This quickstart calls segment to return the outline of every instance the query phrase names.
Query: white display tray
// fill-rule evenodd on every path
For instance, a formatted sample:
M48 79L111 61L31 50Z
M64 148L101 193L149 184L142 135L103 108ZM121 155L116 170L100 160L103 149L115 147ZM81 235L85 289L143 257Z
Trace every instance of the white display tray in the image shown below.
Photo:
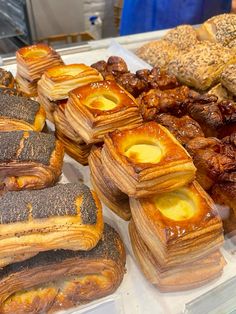
M229 313L224 306L220 310L216 309L198 312L194 310L194 304L201 304L203 309L207 309L210 307L215 307L212 301L212 296L223 305L225 296L222 295L221 286L223 283L223 290L225 282L236 275L236 255L234 255L234 248L228 244L221 250L227 262L222 276L203 287L182 292L170 293L161 293L145 279L134 260L127 228L129 224L121 219L103 205L104 220L111 224L120 234L125 244L127 255L126 272L122 284L114 294L110 296L80 307L59 312L65 314L73 313L100 314L179 314L185 312L185 304L187 304L186 313L206 314L211 313ZM126 60L131 71L135 71L139 68L145 68L144 63L140 64L138 59L132 56L113 42L111 49L101 49L62 56L66 64L75 63L84 63L89 65L100 60L105 60L111 55L120 55ZM89 168L81 165L68 156L65 156L61 182L75 182L82 181L89 186L91 186L90 181ZM230 310L236 308L236 284L234 279L232 282L232 291L235 291L234 298L231 298L231 305ZM15 74L16 70L16 65L10 65L6 68ZM217 287L217 291L208 292ZM196 302L192 302L197 298Z

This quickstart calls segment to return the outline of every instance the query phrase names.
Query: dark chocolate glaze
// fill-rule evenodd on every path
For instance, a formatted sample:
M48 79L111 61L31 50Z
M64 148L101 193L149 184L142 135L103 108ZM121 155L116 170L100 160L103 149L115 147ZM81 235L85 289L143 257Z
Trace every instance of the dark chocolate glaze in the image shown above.
M19 131L15 132L0 132L0 162L8 162L14 160L16 160L17 154L17 150L19 149L21 140L23 136L24 131Z
M28 161L37 162L41 163L45 165L49 165L51 156L55 148L55 136L51 134L47 134L39 132L29 132L29 137L24 140L24 146L19 155L17 159L17 160L22 161Z
M96 247L89 251L78 251L64 250L50 251L42 252L31 258L24 261L9 265L0 270L0 280L11 275L15 273L32 269L39 267L47 267L51 265L63 263L65 261L72 258L85 259L89 260L96 259L112 260L119 263L122 257L121 255L122 253L120 248L121 246L121 240L119 235L112 227L105 223L102 239L98 243Z
M61 216L77 216L77 212L76 199L82 194L82 201L80 207L81 218L83 223L89 225L96 224L97 220L97 208L91 192L88 187L83 184L69 183L67 184L59 184L53 187L40 190L9 192L5 193L0 199L0 220L1 224L17 223L21 221L27 221L30 217L34 219L40 219Z
M11 95L11 96L4 94L0 94L0 116L20 120L22 120L31 124L33 124L35 120L35 117L40 107L39 103L28 98L24 97L15 96Z

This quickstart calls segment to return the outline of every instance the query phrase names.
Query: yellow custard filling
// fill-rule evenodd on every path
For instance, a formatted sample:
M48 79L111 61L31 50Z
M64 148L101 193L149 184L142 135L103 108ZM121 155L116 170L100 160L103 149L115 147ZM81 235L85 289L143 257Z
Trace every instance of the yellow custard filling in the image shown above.
M111 110L117 107L118 100L114 97L110 95L93 95L88 98L85 103L86 105L87 106L93 109L96 109L106 111Z
M25 57L30 58L40 58L45 56L49 53L47 51L43 50L34 50L27 52L25 55Z
M139 143L141 144L136 144L131 146L125 151L124 155L133 161L137 163L157 163L161 160L162 156L162 151L160 147L156 145L149 144L145 144Z

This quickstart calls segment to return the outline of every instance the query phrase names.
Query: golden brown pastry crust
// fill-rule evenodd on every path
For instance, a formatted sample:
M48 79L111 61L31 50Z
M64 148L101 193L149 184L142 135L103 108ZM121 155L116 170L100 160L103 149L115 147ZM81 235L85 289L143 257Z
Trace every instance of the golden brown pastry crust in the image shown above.
M134 98L127 92L113 81L102 81L85 85L74 90L69 93L69 99L65 109L65 116L71 126L83 139L87 144L99 142L103 141L104 135L108 132L117 129L127 129L141 124L142 119L138 109L138 106Z
M121 283L125 272L125 259L126 259L124 246L117 232L107 224L105 224L102 238L94 249L87 252L74 252L66 250L52 251L44 252L24 262L7 266L0 272L1 282L0 295L1 313L15 313L18 308L25 309L25 313L36 314L44 310L48 313L68 308L100 298L113 293ZM38 298L37 307L33 306Z
M64 150L62 145L53 135L29 131L13 131L11 132L0 132L0 149L1 153L0 172L0 176L1 188L9 190L36 189L40 189L55 184L60 177L63 162ZM8 147L10 141L13 147Z
M223 244L223 235L222 222L212 200L195 180L193 183L174 191L163 194L157 194L153 198L139 199L130 198L130 203L133 220L141 237L152 253L158 262L160 269L166 269L182 264L187 264L216 250ZM179 214L175 208L168 208L163 203L164 197L167 204L179 206L181 210ZM189 212L183 210L187 207L192 210Z
M127 195L118 189L110 177L106 173L103 165L101 159L101 148L93 148L89 156L90 178L93 186L99 197L105 205L109 208L120 217L125 220L129 220L131 217L131 215L129 203L129 199Z
M236 69L236 65L234 64L233 64L224 68L224 69L221 75L221 84L230 92L234 95L236 95L236 77L235 73Z
M186 151L167 129L155 122L150 122L144 124L139 127L123 131L115 131L105 136L105 144L102 151L102 160L105 170L115 183L120 190L132 197L144 197L158 193L173 190L190 182L195 178L195 168L190 157ZM146 154L145 151L149 148L155 151L154 156L152 152L144 158L144 161L138 161L139 153L127 157L127 152L131 148L137 145L144 145L143 150L141 146L140 150L140 154ZM159 160L152 160L152 155L155 159L156 153ZM150 158L150 162L145 161L147 157Z
M66 249L75 250L90 250L95 247L102 235L103 228L102 207L96 193L90 191L88 187L82 184L60 184L50 188L37 191L32 191L8 192L1 197L1 205L0 209L1 221L1 232L0 241L1 245L0 260L1 266L11 260L18 261L46 250Z
M11 72L9 71L4 70L6 69L0 68L0 87L9 88L13 88L14 86L15 81L13 76Z

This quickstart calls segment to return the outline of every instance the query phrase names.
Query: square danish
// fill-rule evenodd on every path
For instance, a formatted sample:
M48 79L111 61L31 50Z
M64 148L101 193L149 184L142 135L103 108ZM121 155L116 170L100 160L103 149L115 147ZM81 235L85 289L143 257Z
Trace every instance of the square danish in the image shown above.
M52 115L58 103L62 100L68 99L68 93L77 87L85 85L89 83L103 80L102 75L95 69L90 67L83 64L71 64L69 65L60 65L52 67L44 72L41 78L38 82L38 94L40 101L46 109L47 115L50 120L52 120Z
M155 122L149 122L133 129L121 131L117 130L105 136L105 144L102 151L102 160L105 170L115 183L120 190L132 197L144 197L158 193L170 191L182 186L192 181L195 176L195 168L190 156L170 132L164 127Z
M131 198L130 201L132 216L139 234L149 249L150 249L158 264L160 269L164 271L174 266L188 264L217 250L223 243L223 234L222 221L216 209L213 201L195 180L194 182L186 186L167 193L157 194L150 198L137 199Z
M69 95L69 99L65 111L67 119L77 133L78 132L87 144L91 143L102 142L105 134L116 129L124 130L140 125L142 121L138 106L133 96L131 95L120 86L113 81L103 81L99 82L91 83L73 90Z

